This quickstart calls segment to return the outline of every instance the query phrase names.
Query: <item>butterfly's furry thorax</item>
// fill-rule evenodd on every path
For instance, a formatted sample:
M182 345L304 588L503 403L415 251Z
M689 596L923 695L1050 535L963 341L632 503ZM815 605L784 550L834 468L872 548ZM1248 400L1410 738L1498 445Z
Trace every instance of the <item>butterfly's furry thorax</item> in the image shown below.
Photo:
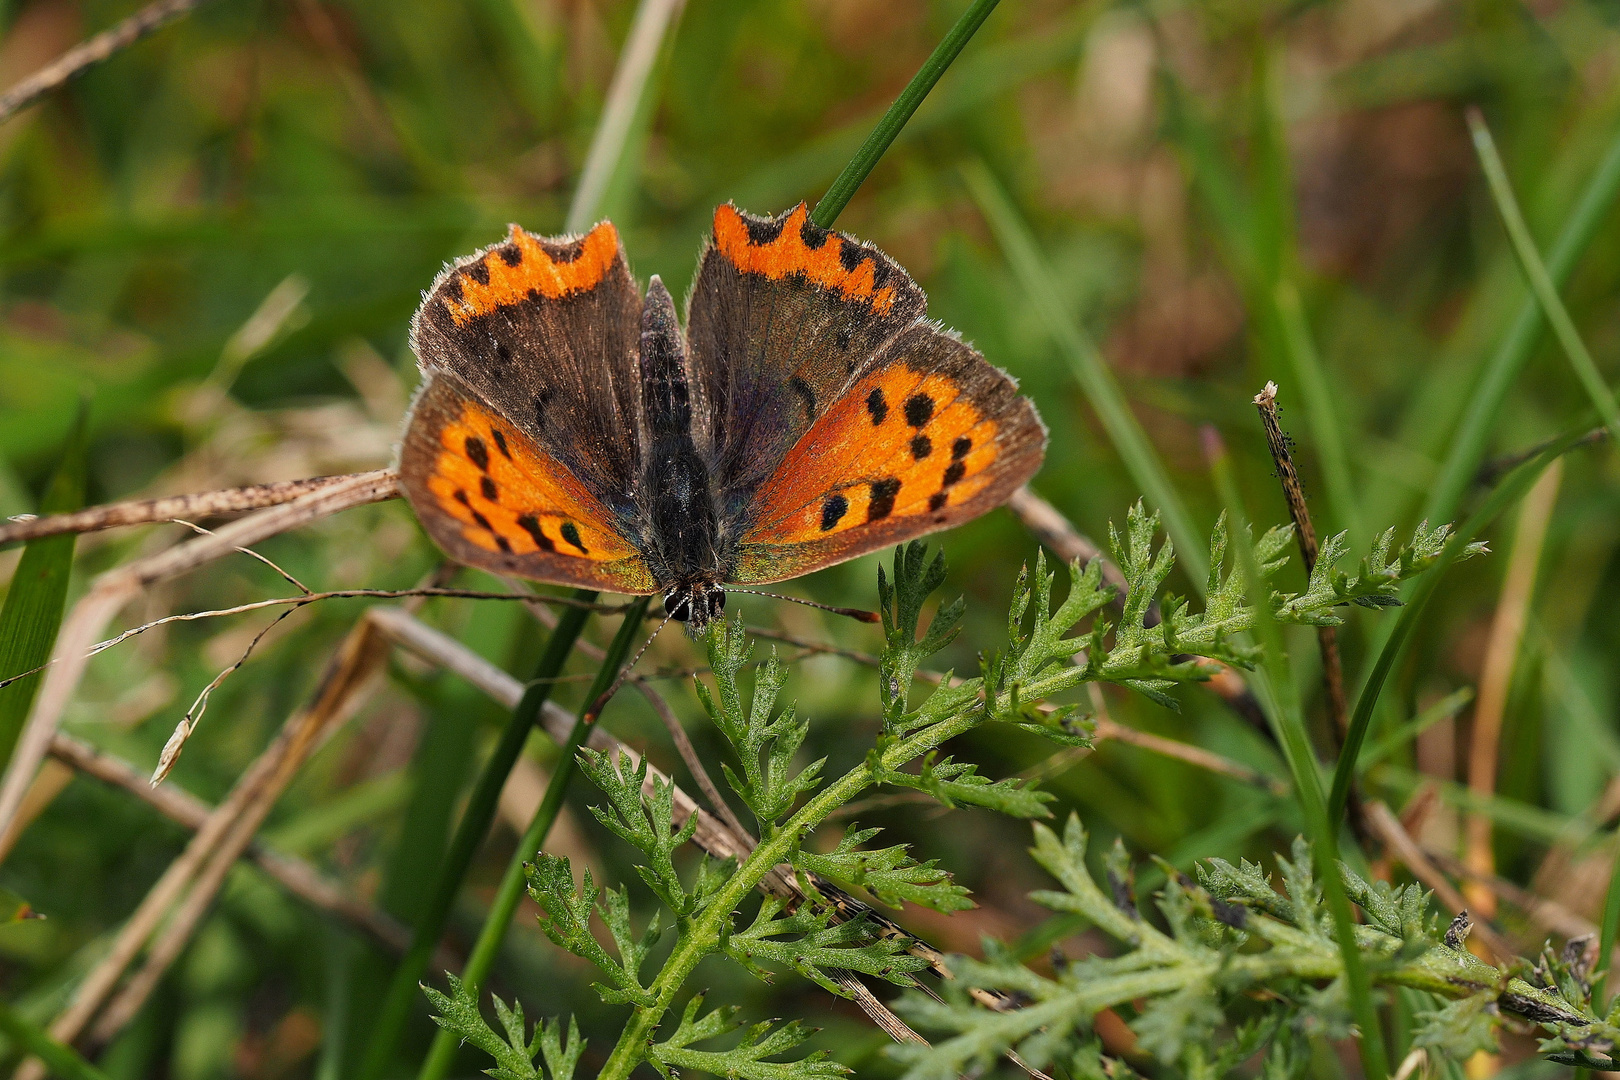
M642 495L649 567L659 588L666 593L665 612L697 633L724 607L722 585L731 570L735 555L722 544L710 469L694 441L685 344L671 296L657 275L650 280L643 310L639 361L646 446L639 489Z
M412 323L412 343L426 378L408 418L400 452L401 483L426 531L455 559L499 573L590 589L664 595L666 611L699 629L721 612L725 587L784 580L971 519L1004 502L1041 465L1046 429L1014 383L959 338L925 318L926 298L904 270L871 244L815 226L805 204L772 218L749 215L728 204L719 208L689 298L684 333L672 298L657 277L638 289L613 226L604 221L582 237L538 238L513 225L509 238L445 268Z

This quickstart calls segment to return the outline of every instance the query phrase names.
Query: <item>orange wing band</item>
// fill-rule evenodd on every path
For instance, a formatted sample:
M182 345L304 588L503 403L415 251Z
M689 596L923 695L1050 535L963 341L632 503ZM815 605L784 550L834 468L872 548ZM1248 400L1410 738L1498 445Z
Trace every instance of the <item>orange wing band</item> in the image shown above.
M798 544L825 538L885 519L925 515L936 516L980 493L992 478L985 472L997 458L997 421L984 417L953 380L941 374L916 372L901 363L870 374L837 401L791 450L757 500L763 511L743 541L747 544ZM838 487L827 488L827 477L839 477Z
M875 287L876 262L870 256L864 257L851 268L846 268L842 253L847 241L835 233L827 232L819 247L811 247L804 239L804 227L808 221L808 206L802 203L790 213L776 238L766 242L755 242L741 213L729 203L717 208L714 220L715 243L723 256L742 271L760 274L774 281L798 273L816 284L839 293L845 298L865 302L880 314L887 314L895 302L895 292L891 286Z
M491 249L480 259L461 268L459 275L460 297L446 296L446 304L457 326L506 305L517 303L536 293L554 300L592 288L602 281L617 259L620 238L611 222L602 222L574 244L555 255L546 250L539 238L512 224L508 243Z
M438 433L443 448L426 483L439 508L462 524L465 539L486 551L522 555L546 551L602 564L634 558L637 553L607 526L601 505L559 464L532 451L527 439L489 412L469 400L458 417Z

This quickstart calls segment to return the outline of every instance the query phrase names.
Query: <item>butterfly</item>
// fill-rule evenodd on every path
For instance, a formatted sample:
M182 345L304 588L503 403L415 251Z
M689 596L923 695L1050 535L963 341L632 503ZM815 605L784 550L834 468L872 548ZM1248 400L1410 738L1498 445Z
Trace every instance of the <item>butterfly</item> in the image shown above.
M1014 382L953 333L925 317L926 297L903 269L872 245L813 224L804 203L773 218L750 215L729 204L717 208L689 299L684 332L670 293L655 275L640 292L613 224L603 221L581 237L542 238L513 225L507 239L455 262L438 275L412 322L411 341L424 377L404 426L398 468L404 492L429 535L457 561L494 572L556 584L639 595L663 594L665 612L698 633L723 611L726 587L781 581L971 519L1004 502L1042 463L1047 431Z

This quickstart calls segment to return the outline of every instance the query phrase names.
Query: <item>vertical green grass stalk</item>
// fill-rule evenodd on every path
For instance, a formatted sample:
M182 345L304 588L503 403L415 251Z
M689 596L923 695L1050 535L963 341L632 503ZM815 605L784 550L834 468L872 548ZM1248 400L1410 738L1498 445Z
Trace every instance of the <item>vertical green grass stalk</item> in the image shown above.
M650 598L642 596L625 611L623 620L582 703L568 738L560 745L558 761L530 825L520 839L502 879L461 978L470 993L478 995L496 957L523 894L526 865L542 847L560 811L569 786L577 770L577 754L592 726L591 710L616 679L641 631ZM448 1071L457 1048L457 1038L449 1031L440 1029L418 1075L420 1080L442 1080Z
M975 0L948 32L886 112L857 152L812 211L810 219L823 228L830 228L858 189L931 90L997 5L1000 0Z
M1620 440L1620 405L1599 372L1561 299L1524 219L1502 161L1483 116L1477 108L1470 108L1467 117L1473 142L1487 178L1489 187L1521 267L1544 317L1552 328L1570 364L1611 434Z
M1468 520L1453 535L1440 559L1426 572L1404 604L1392 628L1384 638L1354 706L1349 727L1335 772L1327 809L1332 822L1342 820L1350 786L1358 768L1357 761L1371 723L1382 688L1401 657L1421 615L1447 569L1467 547L1505 508L1520 499L1550 463L1583 439L1588 429L1584 424L1559 439L1513 471Z
M27 545L10 583L0 615L0 682L48 663L63 616L76 539L73 533L37 539ZM41 514L53 514L82 508L86 485L88 433L87 408L82 406L65 442L63 458L38 508ZM0 688L0 770L9 762L44 672L36 672Z
M1533 295L1524 301L1504 339L1484 363L1458 430L1449 441L1449 449L1425 504L1424 517L1430 521L1452 520L1487 452L1490 434L1509 390L1532 354L1543 324L1540 304ZM1564 283L1602 224L1620 190L1620 127L1550 248L1544 265L1554 286Z
M442 863L430 895L413 930L412 943L397 968L377 1017L360 1075L367 1080L378 1080L387 1069L400 1033L418 999L418 984L442 935L451 908L472 861L490 828L502 789L590 613L583 607L566 607L553 631L527 690L511 716L497 746L485 764ZM594 600L597 593L581 590L572 595L583 603Z
M1592 1010L1600 1017L1606 1016L1609 1008L1607 984L1607 978L1617 937L1620 933L1620 855L1617 855L1611 871L1611 877L1607 890L1600 928L1597 965L1600 972L1593 980L1591 996Z
M1228 535L1244 577L1246 591L1255 614L1254 633L1262 649L1261 660L1249 679L1290 769L1312 847L1317 877L1331 916L1342 960L1347 997L1361 1034L1359 1046L1364 1076L1369 1080L1381 1080L1388 1075L1387 1055L1368 973L1355 942L1353 914L1338 867L1337 820L1328 815L1315 756L1301 714L1282 635L1268 605L1271 588L1264 580L1254 553L1247 520L1229 458L1222 445L1209 454L1212 473L1227 511Z
M963 166L962 175L1020 284L1033 302L1135 483L1160 512L1179 562L1186 568L1188 578L1201 593L1208 578L1207 550L1177 489L1099 351L1050 284L1054 274L1041 255L1027 225L983 162L975 160Z

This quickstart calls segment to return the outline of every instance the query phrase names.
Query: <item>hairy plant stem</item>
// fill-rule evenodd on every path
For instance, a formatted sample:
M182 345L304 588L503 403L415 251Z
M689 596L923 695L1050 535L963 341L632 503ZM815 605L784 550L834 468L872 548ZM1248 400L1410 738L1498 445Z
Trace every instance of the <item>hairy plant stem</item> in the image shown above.
M899 740L878 755L877 769L869 761L855 768L817 794L759 844L696 919L684 927L679 941L649 989L656 1001L650 1006L637 1006L615 1048L598 1075L598 1080L621 1080L629 1076L646 1055L646 1049L675 998L699 962L720 947L723 929L737 908L765 876L786 860L802 839L828 817L870 787L881 782L883 773L897 768L981 724L987 718L982 702L961 713Z

